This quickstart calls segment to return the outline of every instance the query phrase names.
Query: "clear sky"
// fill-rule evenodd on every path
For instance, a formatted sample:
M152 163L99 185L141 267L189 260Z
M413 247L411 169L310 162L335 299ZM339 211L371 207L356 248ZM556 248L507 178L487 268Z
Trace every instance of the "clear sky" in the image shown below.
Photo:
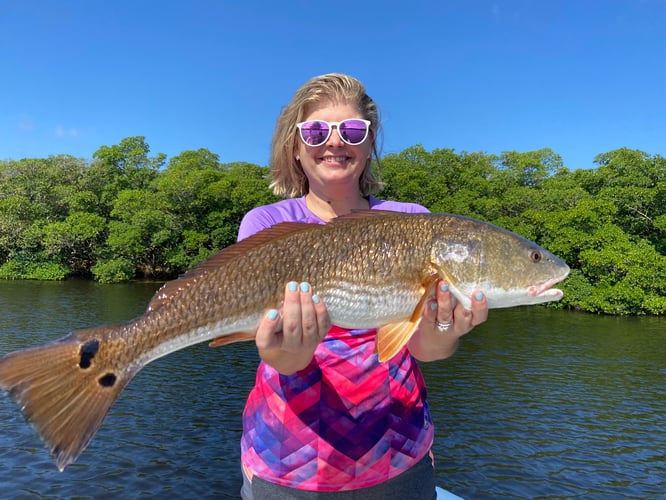
M100 146L117 144L125 137L144 135L153 155L161 151L171 157L190 149L206 148L219 155L222 162L246 161L266 166L273 127L279 112L300 85L313 76L333 71L349 73L362 80L382 111L384 130L383 153L398 152L412 145L498 154L507 150L526 151L548 147L561 155L569 169L594 167L593 156L624 146L666 156L666 0L217 0L0 0L0 159L41 158L62 153L89 159Z

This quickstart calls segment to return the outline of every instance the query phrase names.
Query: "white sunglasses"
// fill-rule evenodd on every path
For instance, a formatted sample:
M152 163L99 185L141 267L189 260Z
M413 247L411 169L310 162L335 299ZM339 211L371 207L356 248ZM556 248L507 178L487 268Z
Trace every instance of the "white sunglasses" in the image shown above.
M338 134L342 141L350 145L358 145L364 142L368 136L370 128L371 122L367 120L359 119L348 119L338 122L329 122L322 120L313 120L297 123L296 126L299 130L301 139L306 146L318 146L326 142L329 138L332 132L333 127L336 127Z

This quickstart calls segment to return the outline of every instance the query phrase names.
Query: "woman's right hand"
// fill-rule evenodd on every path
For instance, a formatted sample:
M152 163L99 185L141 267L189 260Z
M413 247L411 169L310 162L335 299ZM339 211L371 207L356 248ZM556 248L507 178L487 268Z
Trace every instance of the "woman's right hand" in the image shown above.
M312 359L316 348L331 328L331 321L326 307L317 295L313 294L311 286L307 283L290 282L286 285L283 306L281 311L273 309L268 311L259 324L256 334L256 343L261 359L283 375L290 375L308 366Z

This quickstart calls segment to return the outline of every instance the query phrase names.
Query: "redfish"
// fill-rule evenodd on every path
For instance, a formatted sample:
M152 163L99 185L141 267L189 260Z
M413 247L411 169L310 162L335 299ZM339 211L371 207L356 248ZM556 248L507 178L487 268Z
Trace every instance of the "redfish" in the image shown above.
M8 392L21 408L27 421L36 428L61 471L77 459L96 433L111 406L134 376L147 364L163 356L196 343L214 340L212 346L253 339L259 321L268 309L280 307L287 281L308 282L326 304L333 324L350 328L378 328L376 343L380 362L390 359L406 345L417 326L424 306L439 279L446 279L455 298L469 309L472 290L484 290L490 309L540 303L562 299L562 291L551 287L568 276L569 267L554 255L521 236L485 222L457 215L364 211L345 216L327 225L282 223L227 248L157 291L144 314L126 323L77 330L56 341L7 354L0 361L0 388Z

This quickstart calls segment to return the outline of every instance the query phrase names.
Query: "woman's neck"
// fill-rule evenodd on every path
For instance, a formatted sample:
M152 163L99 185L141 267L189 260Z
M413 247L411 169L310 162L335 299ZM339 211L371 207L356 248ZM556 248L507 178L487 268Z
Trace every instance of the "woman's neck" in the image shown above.
M308 209L318 217L326 222L329 222L336 217L350 213L352 210L365 209L369 209L369 203L368 199L362 197L359 192L349 193L328 194L324 195L310 191L305 197L305 201Z

